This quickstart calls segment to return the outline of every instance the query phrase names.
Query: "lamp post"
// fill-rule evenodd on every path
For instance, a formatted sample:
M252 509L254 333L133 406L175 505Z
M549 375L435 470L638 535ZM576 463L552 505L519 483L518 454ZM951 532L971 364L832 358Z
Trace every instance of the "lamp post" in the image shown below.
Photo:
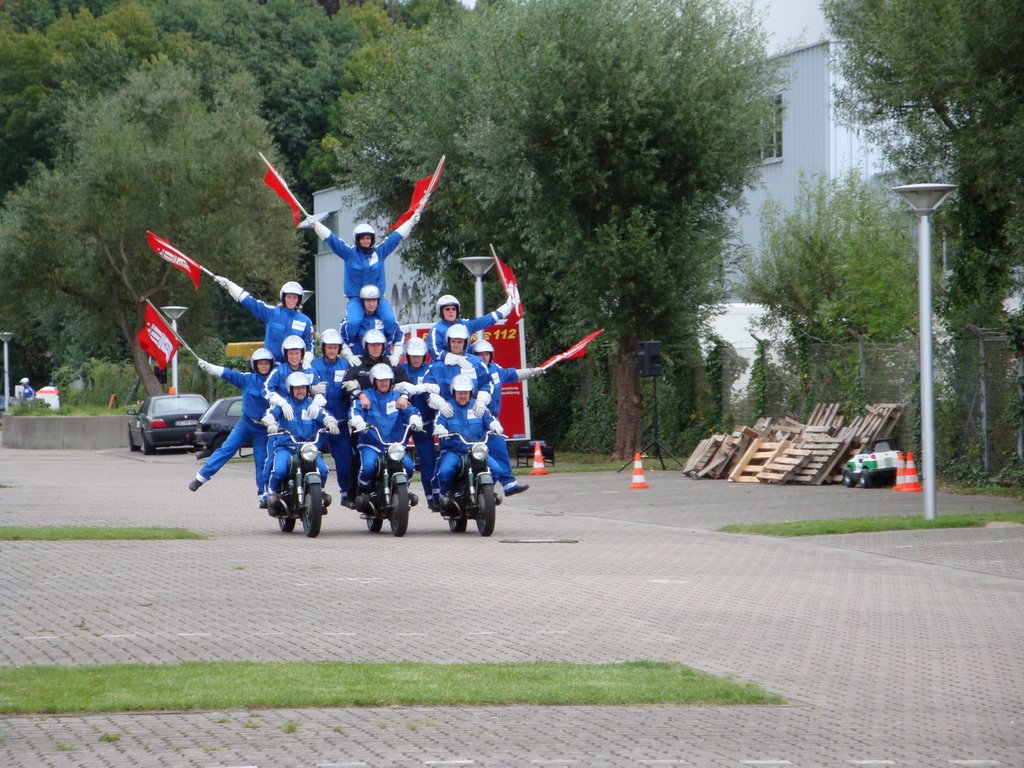
M956 189L956 185L940 183L922 183L893 187L892 190L900 195L918 218L918 261L921 429L922 437L922 472L924 480L924 516L926 520L935 520L936 512L935 430L934 420L932 314L931 241L930 215L939 208L948 196Z
M473 256L461 258L459 260L475 278L475 317L481 317L484 313L484 298L482 277L494 266L494 260L492 257L480 256Z
M8 346L9 342L13 337L13 332L0 332L0 340L3 344L4 380L4 409L6 412L9 408L10 393L9 370L9 355Z
M170 319L172 329L177 336L177 320L186 312L188 308L183 306L162 306L161 311ZM172 388L175 395L179 394L178 389L178 354L176 349L172 359Z

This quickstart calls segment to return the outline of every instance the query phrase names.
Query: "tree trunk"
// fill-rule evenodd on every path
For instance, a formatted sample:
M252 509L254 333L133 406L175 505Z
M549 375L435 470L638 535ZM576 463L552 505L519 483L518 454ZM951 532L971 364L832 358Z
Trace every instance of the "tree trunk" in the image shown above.
M147 394L151 396L165 394L163 386L157 378L147 353L141 349L136 340L133 340L132 350L133 352L133 366Z
M634 339L620 339L615 358L615 380L617 401L616 418L616 438L612 460L626 460L631 458L642 448L643 432L642 421L643 409L637 364L637 345Z

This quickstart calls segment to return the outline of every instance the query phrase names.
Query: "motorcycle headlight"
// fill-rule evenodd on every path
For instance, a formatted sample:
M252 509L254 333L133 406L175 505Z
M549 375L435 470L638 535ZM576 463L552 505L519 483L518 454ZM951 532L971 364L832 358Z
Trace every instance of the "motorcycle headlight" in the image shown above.
M304 443L300 449L300 455L303 460L307 462L313 462L317 459L319 452L315 443Z
M477 443L472 446L471 451L471 455L474 460L480 462L486 461L489 455L488 447L482 443Z
M388 446L388 456L391 461L396 462L401 462L404 458L406 453L406 449L404 445L395 443Z

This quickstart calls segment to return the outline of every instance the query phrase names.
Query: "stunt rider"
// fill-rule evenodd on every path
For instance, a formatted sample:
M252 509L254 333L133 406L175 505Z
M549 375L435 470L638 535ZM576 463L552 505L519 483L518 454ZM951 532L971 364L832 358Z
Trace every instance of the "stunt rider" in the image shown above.
M325 406L328 412L337 416L341 421L339 435L328 435L327 444L336 466L337 479L341 496L341 503L347 506L349 497L349 475L353 454L347 422L350 400L342 385L349 366L340 356L342 340L339 332L334 329L327 329L321 334L320 341L322 356L313 360L314 383L311 388L312 395L322 395L326 400Z
M384 334L386 346L393 347L389 360L393 368L401 360L404 335L397 321L391 322L380 316L379 311L382 302L380 289L374 285L368 285L360 289L360 299L363 309L363 319L355 337L349 334L350 323L346 320L342 322L341 330L343 342L342 354L351 366L358 366L361 362L361 356L365 354L364 342L365 334L372 330L377 330Z
M373 495L373 485L378 469L378 461L389 443L401 441L407 424L414 431L423 430L423 421L417 409L409 404L407 395L394 390L394 371L387 364L379 363L370 370L372 388L362 393L371 404L366 410L357 402L353 403L349 416L350 429L359 435L358 440L360 462L356 508L362 514L372 515L378 510ZM403 459L407 475L410 479L414 472L413 460L407 453ZM409 499L411 507L418 503L418 497L410 492Z
M286 418L280 405L271 406L263 416L262 421L269 435L276 435L283 427L297 440L307 442L313 440L319 427L325 427L332 436L340 433L339 421L323 408L315 408L309 393L310 377L303 372L292 372L286 379L289 394L286 399L293 413L293 418ZM290 459L296 452L298 446L291 439L277 439L273 450L272 469L269 482L268 513L275 518L287 515L287 507L279 494L287 474ZM317 459L317 466L321 479L321 488L326 487L328 468L321 455ZM326 491L322 495L325 511L331 502L331 497Z
M475 382L468 376L461 374L452 379L451 388L453 398L450 402L452 409L451 415L438 414L432 434L439 439L441 451L436 470L436 478L440 493L439 510L456 515L461 513L458 503L451 497L453 480L461 462L461 457L469 451L469 445L451 434L458 433L469 442L483 441L487 432L492 431L503 435L503 426L485 409L480 416L471 400ZM497 476L499 469L494 459L488 455L487 463L493 475Z
M495 311L477 318L467 319L460 318L460 302L456 297L450 294L444 294L437 300L436 305L439 319L427 334L426 339L428 349L434 360L439 359L445 352L447 333L454 325L461 325L467 328L468 332L467 338L473 334L482 331L509 316L516 303L509 299Z
M207 374L218 377L242 389L242 414L221 446L209 457L188 486L189 490L194 492L211 479L234 455L245 443L252 443L257 491L261 508L266 508L265 492L266 486L263 472L267 456L267 430L260 420L268 407L264 394L264 385L273 365L273 354L265 348L259 348L252 353L250 360L250 372L244 373L212 364L198 357L198 365Z
M279 289L280 304L276 306L257 300L245 290L225 277L215 276L214 281L226 290L232 298L265 324L264 348L272 350L278 363L286 362L282 345L286 338L294 335L302 339L306 356L306 368L313 357L313 321L300 310L304 292L302 287L298 282L292 281L287 282Z
M414 387L410 402L419 410L424 423L424 431L411 433L420 469L420 475L425 495L429 502L430 508L436 510L438 503L436 485L434 481L436 456L432 432L436 411L429 404L429 394L439 392L438 384L426 384L424 381L431 365L427 361L427 346L422 338L412 337L406 345L406 362L401 365L408 374L410 382Z

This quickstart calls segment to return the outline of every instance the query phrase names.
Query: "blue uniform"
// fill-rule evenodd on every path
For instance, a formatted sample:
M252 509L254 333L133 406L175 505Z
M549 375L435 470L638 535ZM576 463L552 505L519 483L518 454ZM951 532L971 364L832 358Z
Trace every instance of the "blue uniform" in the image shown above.
M420 412L411 404L402 409L397 409L397 401L402 395L392 389L384 394L372 389L363 391L370 401L370 409L364 410L358 401L354 401L350 411L349 419L358 414L370 425L376 427L377 431L368 429L360 433L358 441L360 460L358 483L360 489L369 489L376 475L378 459L389 443L400 441L410 418ZM406 454L404 461L407 474L410 478L414 472L414 467L411 457Z
M492 383L492 398L488 408L495 417L500 418L500 411L502 392L502 385L508 383L516 383L520 381L517 369L509 368L505 368L497 364L492 360L489 364L485 364Z
M346 243L332 232L325 241L334 253L344 261L344 294L349 300L346 312L346 324L350 337L358 337L364 314L363 306L359 296L360 289L367 285L375 285L380 291L381 297L379 303L377 313L385 324L397 324L397 319L393 310L386 298L386 287L384 262L388 255L396 249L403 239L402 233L395 231L369 251Z
M353 456L350 434L347 427L347 421L350 404L350 398L341 385L349 368L348 363L340 358L330 363L322 356L312 361L313 383L325 382L327 386L326 395L326 410L339 419L340 435L327 434L327 445L335 462L337 478L343 502L348 498L350 468Z
M290 393L285 381L290 373L299 372L309 375L312 382L315 375L313 367L302 367L295 369L291 368L287 362L283 362L276 365L266 379L264 383L264 397L269 400L271 395L275 393L285 397L289 397Z
M430 330L425 338L430 354L434 360L439 360L447 350L447 332L453 325L462 325L467 328L470 336L495 324L505 318L505 314L499 310L480 317L471 319L458 319L452 322L447 322L443 320L438 321Z
M242 414L224 442L207 460L197 474L203 483L211 478L249 441L252 446L258 496L264 494L266 489L263 469L267 459L267 430L260 420L266 411L268 404L264 396L264 382L267 377L256 373L242 373L233 369L223 368L219 377L242 390Z
M452 400L451 383L454 377L463 373L463 367L455 364L445 364L444 359L448 352L442 352L439 356L435 357L424 379L425 383L437 384L440 389L440 395L446 399ZM472 353L461 356L471 364L473 372L471 376L475 381L474 396L481 390L493 396L493 384L482 359Z
M383 333L386 340L385 351L394 345L402 342L405 335L396 321L387 321L382 317L379 310L372 315L365 315L357 329L355 334L350 333L351 324L347 317L341 324L340 331L344 343L348 345L354 354L362 356L366 353L362 341L367 332L374 329L379 330Z
M288 430L297 440L310 441L321 426L330 414L323 409L316 409L316 415L312 415L313 400L308 397L304 400L297 400L289 394L285 399L294 409L294 419L283 420L280 406L273 406L266 412L274 416L283 430ZM279 492L287 474L290 457L295 454L298 446L288 435L273 436L273 448L272 467L268 487L269 492ZM328 469L321 455L317 459L317 466L321 479L321 485L326 486Z
M474 416L472 399L464 407L452 400L448 400L454 410L453 416L449 417L439 414L436 419L436 425L445 427L449 432L461 434L466 440L473 442L482 440L495 419L488 411L481 416ZM456 436L440 438L441 453L437 463L436 478L440 494L445 496L451 493L452 483L463 454L468 452L469 446ZM493 474L497 475L497 467L492 457L488 457L488 464Z
M434 439L432 435L433 425L436 413L428 404L429 393L421 393L413 396L409 403L416 407L420 413L424 423L424 431L411 433L420 467L420 475L426 499L437 495L434 481L436 458L435 454ZM423 384L430 367L429 363L425 362L418 368L414 368L408 362L400 364L407 372L410 382L415 385Z
M285 356L281 347L285 338L291 335L296 335L302 338L308 352L313 353L313 321L301 311L288 309L281 306L274 306L256 299L245 291L238 302L265 325L265 336L263 346L271 352L279 363L285 361Z
M35 397L36 393L33 387L29 384L25 384L22 388L22 393L21 397L25 400L31 399Z

